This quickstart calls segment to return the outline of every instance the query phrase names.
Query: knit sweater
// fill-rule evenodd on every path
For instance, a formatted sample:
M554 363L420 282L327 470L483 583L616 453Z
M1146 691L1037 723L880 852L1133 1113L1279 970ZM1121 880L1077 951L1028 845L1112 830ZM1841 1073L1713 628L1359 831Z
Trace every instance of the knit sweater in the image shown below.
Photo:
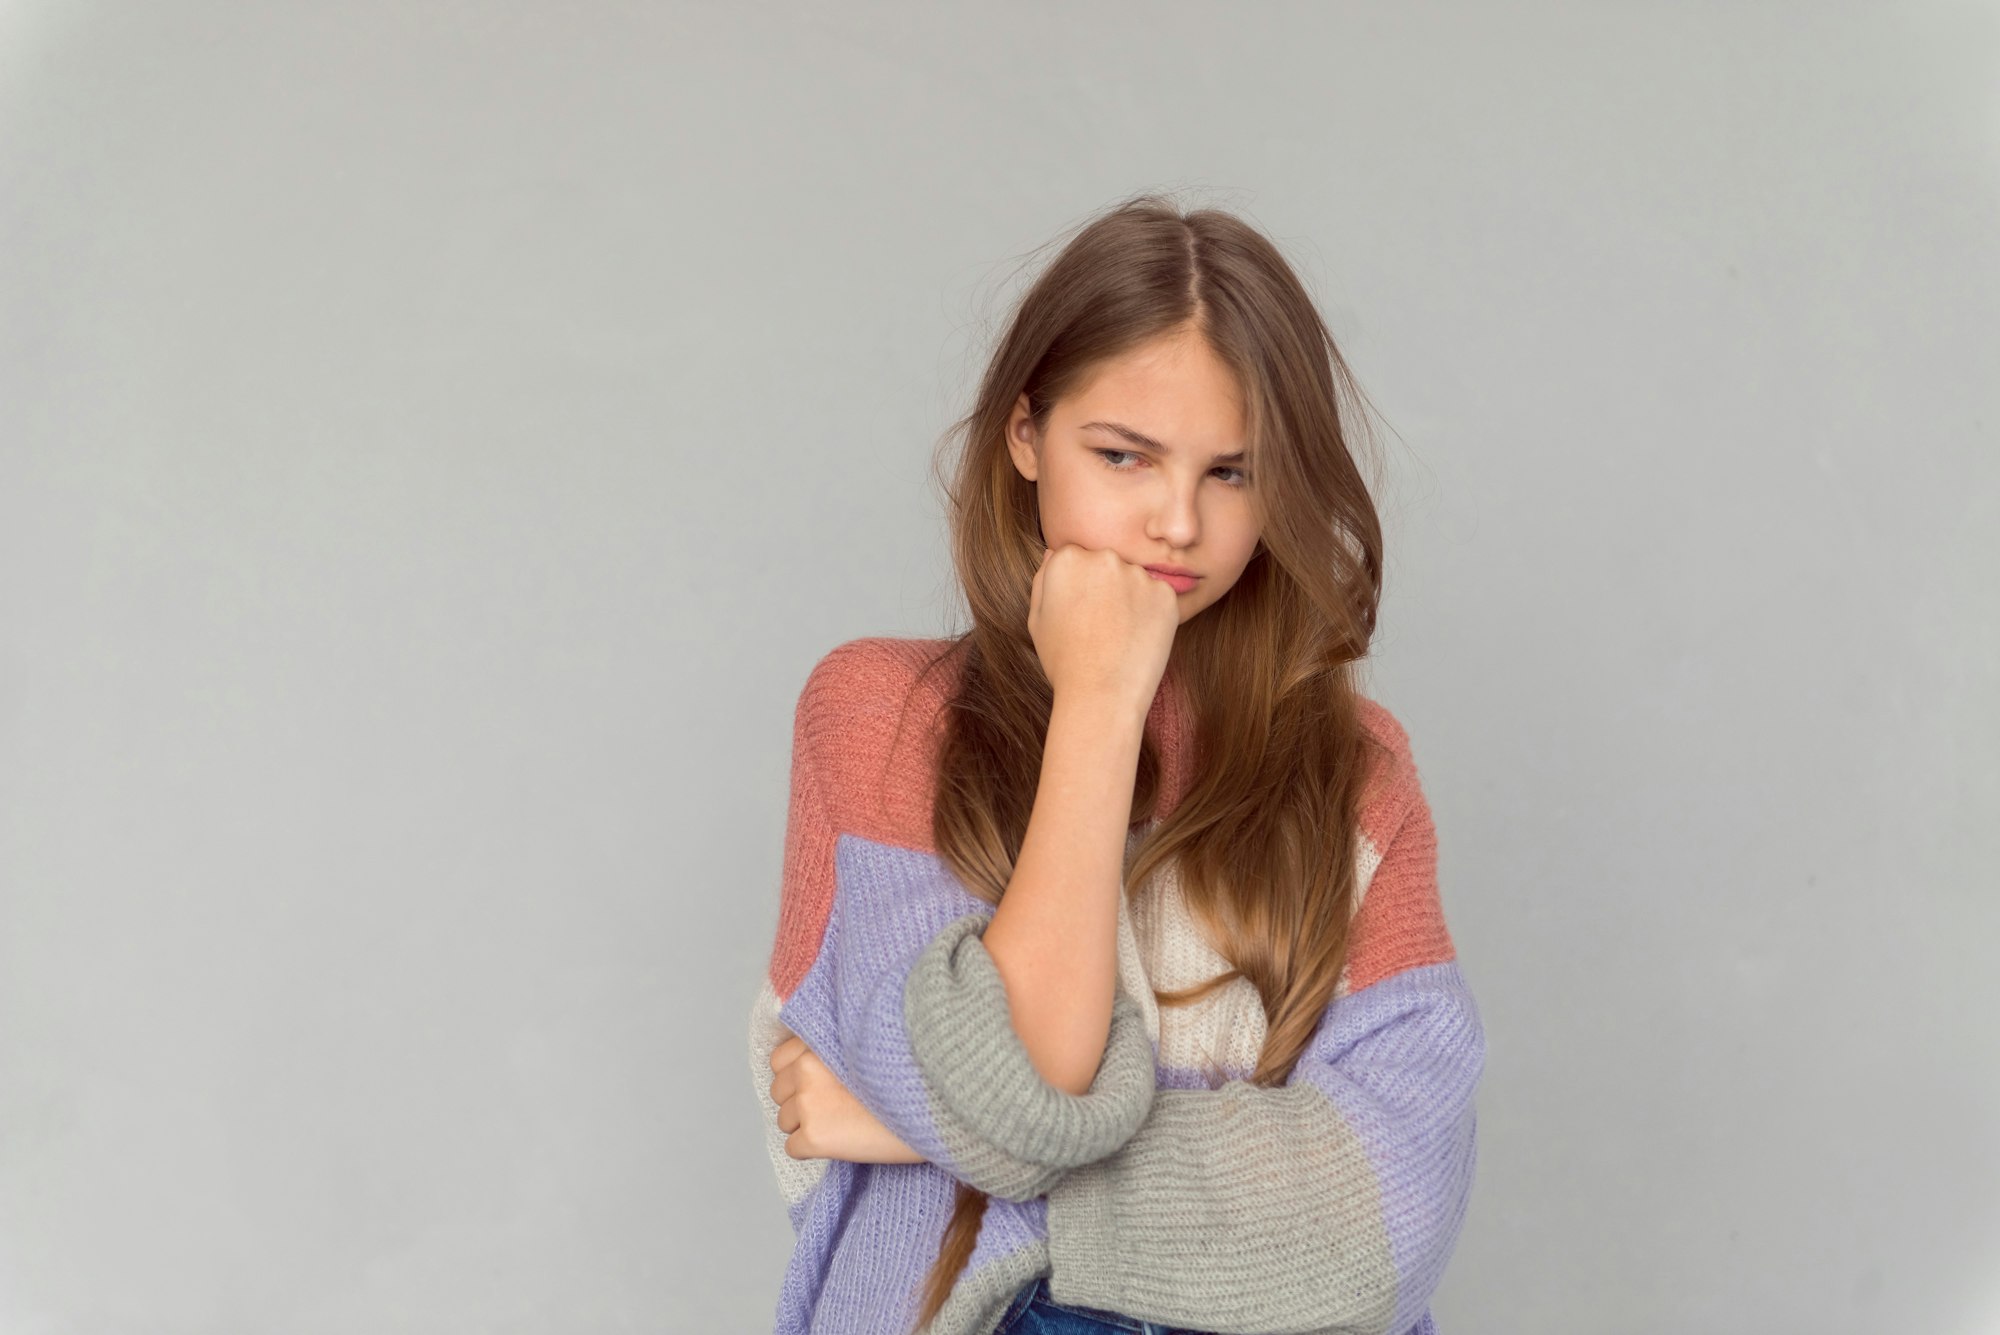
M1249 1084L1267 1029L1257 990L1243 977L1194 1006L1158 1006L1152 992L1200 982L1230 968L1189 916L1171 860L1119 905L1117 990L1105 1052L1089 1090L1075 1095L1043 1080L1012 1027L1003 984L981 936L994 909L952 876L930 839L938 730L957 658L919 683L918 668L947 642L868 637L839 644L811 669L794 713L789 807L775 942L749 1017L749 1062L771 1161L796 1239L775 1312L777 1335L908 1333L960 1179L991 1194L971 1258L929 1330L937 1335L990 1335L1017 1289L1043 1275L1052 1299L1199 1331L1430 1335L1429 1305L1465 1216L1475 1166L1475 1091L1486 1052L1483 1030L1446 927L1436 880L1436 835L1403 728L1384 706L1362 696L1360 710L1379 757L1365 786L1348 959L1308 1047L1282 1085ZM801 1037L859 1101L926 1162L887 1164L790 1157L768 1086L780 1026ZM1193 777L1192 714L1170 665L1146 717L1162 764L1158 814L1130 830L1127 854L1185 796Z

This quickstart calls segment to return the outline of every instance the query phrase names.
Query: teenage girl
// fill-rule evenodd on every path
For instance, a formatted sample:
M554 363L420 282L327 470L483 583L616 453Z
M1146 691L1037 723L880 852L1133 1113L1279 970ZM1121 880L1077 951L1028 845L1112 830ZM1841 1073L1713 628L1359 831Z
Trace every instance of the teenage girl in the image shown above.
M1361 397L1301 282L1268 239L1238 217L1139 196L1082 227L1019 302L964 419L950 506L952 548L973 626L950 640L853 640L816 665L795 718L793 793L778 941L751 1030L771 1153L799 1236L777 1317L780 1331L1421 1331L1470 1195L1483 1038L1437 898L1435 833L1401 724L1356 686L1382 594L1382 529L1350 447Z

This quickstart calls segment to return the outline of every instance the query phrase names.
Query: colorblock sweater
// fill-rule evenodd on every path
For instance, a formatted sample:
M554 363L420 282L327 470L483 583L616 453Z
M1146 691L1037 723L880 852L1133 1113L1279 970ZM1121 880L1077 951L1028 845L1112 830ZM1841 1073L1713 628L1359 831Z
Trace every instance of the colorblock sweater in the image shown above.
M771 1163L796 1236L774 1317L777 1335L909 1333L960 1179L991 1194L971 1258L929 1330L937 1335L990 1335L1015 1291L1042 1275L1053 1299L1198 1331L1429 1335L1429 1307L1465 1215L1475 1167L1475 1088L1484 1065L1484 1033L1445 924L1436 878L1436 835L1403 728L1379 702L1360 699L1380 759L1366 784L1348 961L1308 1047L1281 1086L1249 1084L1267 1029L1257 990L1243 977L1192 1006L1159 1007L1152 992L1201 982L1230 968L1189 917L1171 861L1120 902L1117 993L1099 1073L1080 1096L1044 1082L1012 1027L1003 984L981 936L994 908L964 888L933 850L930 825L937 735L954 665L918 682L918 668L947 641L868 638L841 643L811 669L794 712L791 788L775 942L749 1017L749 1061ZM769 1090L780 1027L799 1036L868 1110L927 1162L885 1165L790 1157ZM1130 830L1127 857L1191 787L1193 722L1170 665L1146 719L1162 764L1158 815Z

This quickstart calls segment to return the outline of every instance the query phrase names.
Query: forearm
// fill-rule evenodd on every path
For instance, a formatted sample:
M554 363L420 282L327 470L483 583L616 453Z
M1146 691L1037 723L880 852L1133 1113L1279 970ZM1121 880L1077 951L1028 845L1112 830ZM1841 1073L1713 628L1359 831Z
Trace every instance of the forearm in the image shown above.
M1117 991L1095 1078L1079 1092L1058 1088L1043 1076L1016 1031L1004 980L980 938L995 906L972 893L915 830L860 829L843 804L874 811L881 782L890 738L902 732L893 692L882 690L883 674L901 670L882 642L858 642L830 654L810 675L795 711L793 759L777 949L751 1023L750 1056L767 1116L775 1118L770 1057L787 1032L803 1041L830 1074L898 1143L875 1144L867 1132L842 1140L858 1162L927 1161L996 1198L1023 1202L1041 1196L1062 1173L1114 1151L1143 1123L1155 1090L1154 1052L1138 1002ZM770 1144L779 1182L795 1205L812 1180L773 1123Z
M1009 885L982 938L1005 987L1012 1024L1036 1069L1050 1084L1073 1094L1088 1090L1105 1048L1116 986L1116 931L1130 813L1146 711L1141 705L1104 697L1057 697L1053 707L1034 806Z

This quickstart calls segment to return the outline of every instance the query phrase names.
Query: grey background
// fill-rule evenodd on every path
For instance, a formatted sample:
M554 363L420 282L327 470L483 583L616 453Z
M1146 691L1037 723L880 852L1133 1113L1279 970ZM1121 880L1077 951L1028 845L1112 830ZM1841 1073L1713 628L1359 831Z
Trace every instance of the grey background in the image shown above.
M1241 210L1294 257L1384 419L1389 580L1371 690L1407 723L1439 822L1446 912L1489 1032L1477 1193L1436 1308L1444 1332L2000 1331L2000 866L1995 366L2000 364L2000 14L1990 3L910 6L0 3L0 1329L8 1333L767 1331L791 1236L761 1143L744 1025L775 926L792 701L815 658L845 638L957 628L930 459L1038 245L1134 189Z

